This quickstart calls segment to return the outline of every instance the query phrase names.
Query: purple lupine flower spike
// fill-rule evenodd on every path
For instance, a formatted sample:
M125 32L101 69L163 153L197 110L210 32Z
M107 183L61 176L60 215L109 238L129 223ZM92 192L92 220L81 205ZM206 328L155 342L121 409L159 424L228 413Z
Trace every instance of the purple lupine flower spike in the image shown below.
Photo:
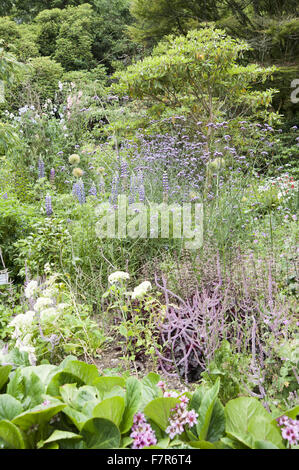
M139 200L140 202L144 202L145 200L145 189L143 183L139 188Z
M39 179L45 177L45 167L44 163L42 159L39 159L38 166L38 177Z
M94 183L93 183L89 191L89 194L92 196L97 197L97 189Z
M85 202L85 191L84 184L82 180L81 180L77 182L76 192L78 199L78 200L80 204L84 204Z
M52 202L51 197L50 195L46 195L45 200L45 204L46 214L47 216L51 216L53 212L52 206Z

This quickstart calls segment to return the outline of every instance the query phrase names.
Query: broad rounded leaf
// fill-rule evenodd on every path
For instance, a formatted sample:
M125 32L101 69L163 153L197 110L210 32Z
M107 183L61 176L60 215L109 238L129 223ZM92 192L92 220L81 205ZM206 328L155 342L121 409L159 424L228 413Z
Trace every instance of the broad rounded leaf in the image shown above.
M0 420L4 419L11 420L16 416L23 412L23 408L20 402L16 399L10 395L6 394L2 394L1 396L0 394Z
M4 441L6 446L11 449L25 449L25 443L21 432L19 428L14 424L7 420L4 420L0 421L0 438Z
M164 432L169 425L169 419L172 409L175 408L176 404L179 403L179 399L172 397L161 397L153 400L144 408L144 412L146 416L156 423Z
M58 404L54 403L47 405L42 404L19 415L11 421L18 426L23 430L28 430L31 426L46 423L54 416L66 407L66 405L62 403Z
M112 422L106 419L100 418L92 418L86 422L84 426L81 431L81 434L84 440L85 447L88 449L114 449L119 448L121 437L120 433L116 425Z
M241 397L228 402L225 408L226 424L226 431L228 435L238 440L248 447L253 448L255 441L266 440L271 442L279 447L283 447L281 436L277 425L272 423L272 416L267 412L259 401L251 397Z
M123 415L125 407L125 400L121 397L113 397L104 400L97 405L95 407L93 411L93 417L103 418L107 419L111 421L118 427L119 427L122 420Z

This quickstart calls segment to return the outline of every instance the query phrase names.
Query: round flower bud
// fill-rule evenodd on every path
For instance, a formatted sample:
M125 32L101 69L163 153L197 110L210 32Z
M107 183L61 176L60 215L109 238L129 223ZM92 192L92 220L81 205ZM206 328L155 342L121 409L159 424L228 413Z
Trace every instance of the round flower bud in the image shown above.
M80 160L80 156L77 154L74 154L70 155L69 159L69 163L73 165L75 164L79 164Z
M73 172L73 176L76 176L74 177L79 178L83 176L83 170L80 168L74 168L72 174Z

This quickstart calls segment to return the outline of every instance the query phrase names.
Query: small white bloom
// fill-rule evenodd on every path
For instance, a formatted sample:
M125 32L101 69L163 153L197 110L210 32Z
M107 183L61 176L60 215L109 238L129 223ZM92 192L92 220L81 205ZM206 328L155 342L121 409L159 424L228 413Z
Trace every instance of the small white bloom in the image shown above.
M45 289L42 292L43 297L50 298L56 297L58 294L58 290L54 287L49 287Z
M39 298L38 298L34 306L34 310L37 312L41 311L44 307L47 307L52 305L53 304L53 300L51 298L45 297L41 297Z
M29 282L25 289L25 295L28 299L32 298L38 289L38 282L34 280L33 280Z
M15 317L10 323L9 326L14 326L17 331L25 331L30 328L34 320L35 312L33 311L29 311L25 313L27 314L20 314Z
M142 298L152 287L151 283L148 281L144 281L134 289L131 295L132 299Z
M59 315L59 312L53 307L40 311L40 318L42 323L45 323L54 322Z
M121 280L126 280L130 278L129 274L125 272L121 271L117 271L109 275L108 280L110 284L112 284L120 281Z

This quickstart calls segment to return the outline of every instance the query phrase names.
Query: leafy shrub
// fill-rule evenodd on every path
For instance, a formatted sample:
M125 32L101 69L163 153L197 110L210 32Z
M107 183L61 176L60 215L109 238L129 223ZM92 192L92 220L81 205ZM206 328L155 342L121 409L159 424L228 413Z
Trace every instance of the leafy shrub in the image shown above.
M31 228L32 232L28 236L17 241L14 246L18 253L16 260L16 264L20 267L19 275L25 277L25 263L32 277L33 276L38 276L43 274L45 265L49 263L55 269L61 267L61 260L70 259L71 247L70 235L65 222L66 221L53 218L46 218L32 224Z

